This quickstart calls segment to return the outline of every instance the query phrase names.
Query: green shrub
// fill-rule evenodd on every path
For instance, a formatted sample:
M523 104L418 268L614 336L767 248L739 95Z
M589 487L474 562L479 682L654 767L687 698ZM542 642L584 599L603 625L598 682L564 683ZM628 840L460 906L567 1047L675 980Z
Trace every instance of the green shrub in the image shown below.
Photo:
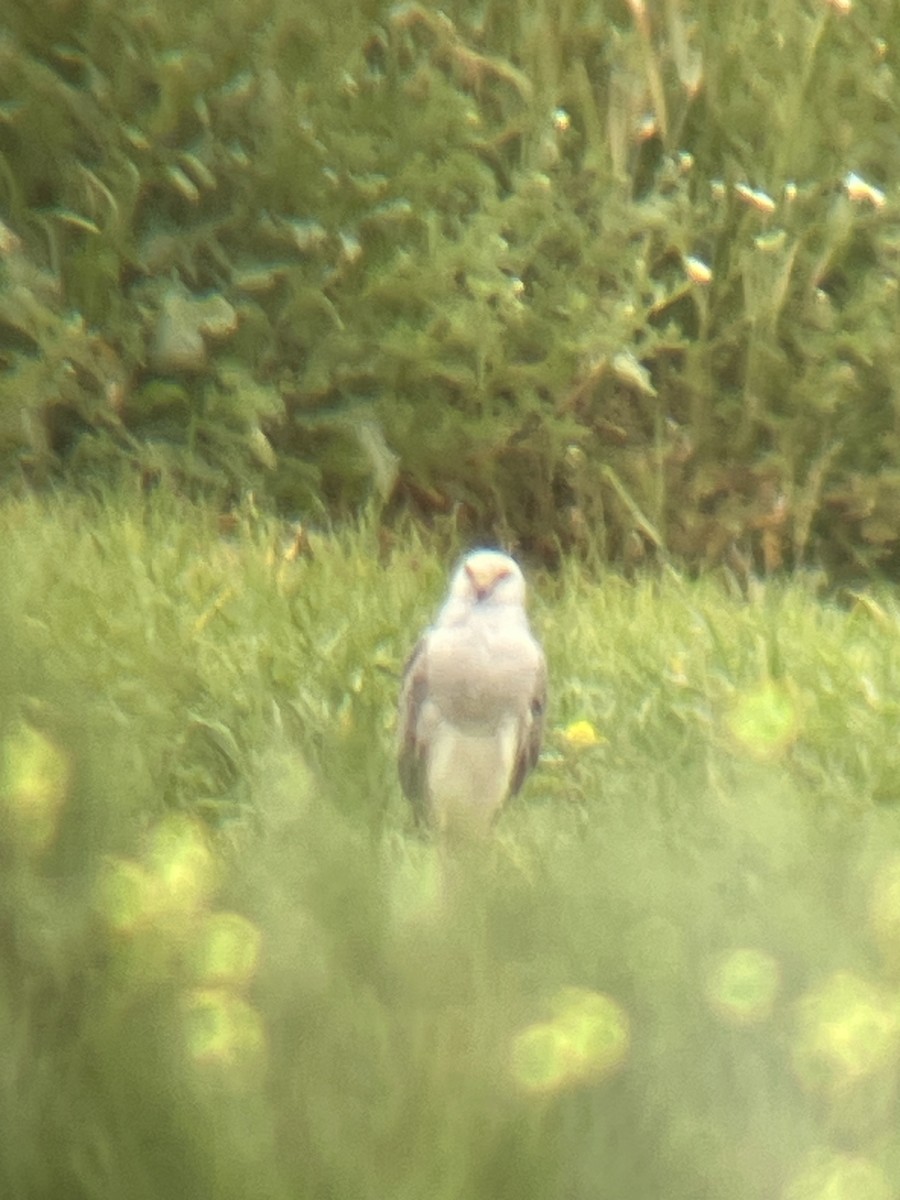
M475 536L520 543L550 558L561 544L629 563L651 556L765 568L819 560L838 570L894 569L897 550L896 328L896 67L888 4L640 3L433 5L241 3L223 0L199 10L91 0L37 7L15 2L0 47L0 199L5 222L0 259L0 455L6 474L45 480L63 465L79 479L129 466L188 489L232 499L250 488L289 512L354 513L373 493L394 512L451 513Z

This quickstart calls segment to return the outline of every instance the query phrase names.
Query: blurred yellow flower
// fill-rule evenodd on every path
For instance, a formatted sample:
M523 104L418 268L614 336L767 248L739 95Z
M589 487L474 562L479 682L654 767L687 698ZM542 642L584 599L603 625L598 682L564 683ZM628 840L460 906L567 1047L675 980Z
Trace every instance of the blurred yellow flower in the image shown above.
M570 987L560 991L551 1002L552 1020L531 1024L513 1038L511 1061L513 1075L519 1086L531 1093L546 1093L577 1085L609 1075L617 1069L627 1056L630 1043L630 1027L627 1013L617 1002L604 994L581 988Z
M838 971L800 999L797 1007L798 1025L792 1048L793 1066L800 1081L811 1090L827 1094L839 1093L859 1080L883 1070L895 1070L900 1046L900 1011L896 998L877 985L848 971Z
M225 988L204 988L193 990L185 996L185 1037L188 1054L195 1064L208 1069L217 1067L216 1082L222 1082L222 1071L226 1071L231 1083L249 1083L258 1077L259 1070L265 1065L267 1042L265 1026L259 1012L241 997Z
M14 833L26 851L39 852L48 846L56 834L59 815L67 797L71 778L71 767L68 757L51 739L28 724L20 723L9 732L0 747L0 805L9 812Z
M163 819L151 833L148 848L141 861L110 857L98 881L97 902L110 928L126 935L138 930L175 924L179 929L186 929L186 919L200 915L214 893L216 882L216 863L202 826L191 818L178 814Z
M603 744L607 741L596 729L589 720L578 720L568 725L563 732L563 736L567 744L577 749L584 749Z
M110 858L106 863L97 883L97 903L109 926L120 933L130 933L138 928L152 923L159 914L161 907L157 883L153 876L139 863L126 859Z
M778 962L770 955L755 948L738 948L726 952L720 956L708 976L705 989L707 1000L718 1015L728 1022L737 1025L747 1025L769 1018L781 983Z
M261 933L254 924L238 913L220 911L208 915L198 931L194 949L194 959L198 978L208 984L239 986L248 983L256 973L260 957Z
M170 909L194 911L203 907L215 889L216 865L205 830L199 821L181 813L163 819L153 831L146 858L148 868L158 880Z
M796 739L799 732L799 715L796 703L788 688L774 680L765 680L762 684L737 696L728 718L728 729L739 746L756 758L769 759L779 757Z

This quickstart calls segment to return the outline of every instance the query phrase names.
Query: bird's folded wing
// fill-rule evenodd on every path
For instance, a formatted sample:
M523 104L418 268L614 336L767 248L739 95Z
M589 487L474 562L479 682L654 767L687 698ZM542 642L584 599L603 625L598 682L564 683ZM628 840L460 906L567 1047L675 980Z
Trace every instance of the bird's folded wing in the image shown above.
M427 799L426 789L427 749L421 726L422 709L427 696L426 660L428 634L422 636L411 653L404 668L399 705L398 740L398 766L401 785L404 794L411 803L419 819L425 819Z
M517 794L528 775L537 763L542 745L547 701L547 671L545 657L541 654L538 671L533 692L527 710L520 723L518 743L510 783L510 795Z

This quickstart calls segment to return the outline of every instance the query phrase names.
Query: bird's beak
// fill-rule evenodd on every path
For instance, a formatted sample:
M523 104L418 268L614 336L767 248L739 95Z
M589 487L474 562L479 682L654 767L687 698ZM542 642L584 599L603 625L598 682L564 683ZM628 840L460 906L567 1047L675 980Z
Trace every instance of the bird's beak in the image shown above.
M478 601L485 598L502 578L509 573L505 570L498 570L494 565L482 566L475 564L467 564L465 569Z

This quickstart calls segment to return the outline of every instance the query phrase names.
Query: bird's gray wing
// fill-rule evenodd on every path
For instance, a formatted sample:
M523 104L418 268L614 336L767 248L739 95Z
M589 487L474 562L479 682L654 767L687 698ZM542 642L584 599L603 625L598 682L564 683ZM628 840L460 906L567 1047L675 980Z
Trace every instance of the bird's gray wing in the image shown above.
M519 739L510 782L510 796L518 793L528 775L537 763L542 745L548 692L546 661L542 653L535 684L526 714L521 723Z
M424 634L419 640L405 664L400 692L398 722L398 771L403 792L413 807L417 820L424 821L427 817L426 773L427 769L427 743L422 726L422 709L428 693L426 668L428 635Z

